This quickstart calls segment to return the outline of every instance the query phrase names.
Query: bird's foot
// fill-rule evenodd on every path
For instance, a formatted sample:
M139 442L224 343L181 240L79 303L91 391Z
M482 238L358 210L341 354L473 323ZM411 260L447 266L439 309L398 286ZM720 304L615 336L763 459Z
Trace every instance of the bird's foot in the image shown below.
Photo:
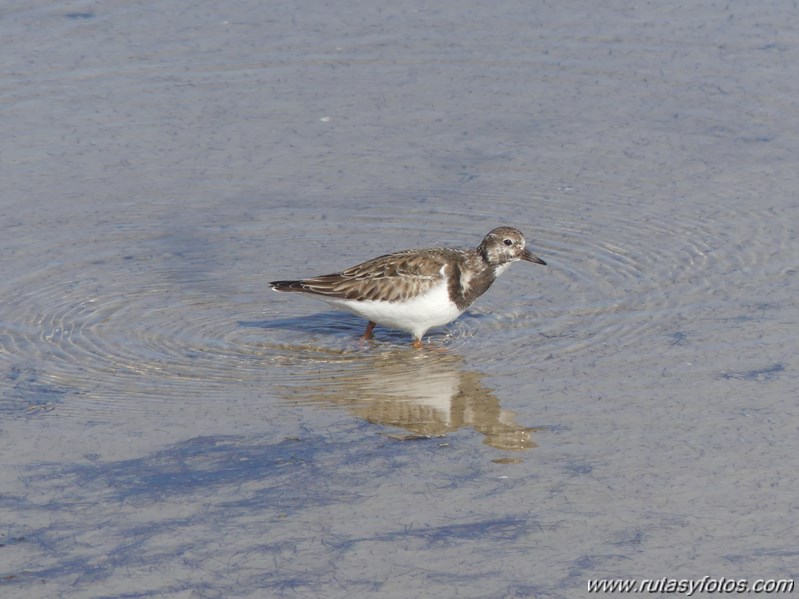
M374 338L373 331L376 325L376 322L369 321L365 331L361 338L365 340L371 340Z

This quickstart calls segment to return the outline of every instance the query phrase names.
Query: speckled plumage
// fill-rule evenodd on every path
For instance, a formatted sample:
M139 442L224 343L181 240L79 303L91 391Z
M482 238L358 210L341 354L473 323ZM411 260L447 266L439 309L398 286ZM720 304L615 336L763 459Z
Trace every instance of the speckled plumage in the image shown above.
M441 248L406 250L378 257L337 273L300 280L275 281L270 283L274 290L284 292L297 292L316 296L337 308L349 311L370 320L365 337L370 338L375 323L410 332L414 337L414 344L419 345L422 337L431 327L447 324L462 314L493 282L513 262L520 260L541 264L546 263L526 249L524 236L519 230L509 227L498 227L487 234L476 249L468 250Z

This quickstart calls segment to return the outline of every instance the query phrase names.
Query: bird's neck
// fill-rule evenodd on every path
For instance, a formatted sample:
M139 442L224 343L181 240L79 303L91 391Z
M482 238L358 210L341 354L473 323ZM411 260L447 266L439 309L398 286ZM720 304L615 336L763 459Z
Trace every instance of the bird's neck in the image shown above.
M451 297L459 309L464 310L488 289L499 274L505 270L505 265L498 267L488 263L484 256L479 252L475 252L455 268L449 284Z

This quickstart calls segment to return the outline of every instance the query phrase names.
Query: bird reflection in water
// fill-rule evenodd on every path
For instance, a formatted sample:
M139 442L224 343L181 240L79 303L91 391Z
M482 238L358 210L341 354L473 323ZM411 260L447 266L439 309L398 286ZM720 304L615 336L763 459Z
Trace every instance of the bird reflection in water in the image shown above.
M536 446L531 434L540 428L523 427L515 422L516 413L501 408L499 399L481 383L482 374L462 369L463 360L452 352L430 349L423 352L396 351L361 354L350 363L337 361L335 372L321 370L314 378L303 377L302 384L282 389L291 401L344 407L358 417L375 424L398 427L409 431L410 435L390 435L395 438L438 437L467 426L483 435L485 444L501 450L526 450Z

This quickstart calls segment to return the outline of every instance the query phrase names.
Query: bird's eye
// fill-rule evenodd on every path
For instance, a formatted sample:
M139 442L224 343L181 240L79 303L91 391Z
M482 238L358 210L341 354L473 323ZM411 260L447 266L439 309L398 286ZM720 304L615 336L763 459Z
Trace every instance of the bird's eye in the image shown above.
M505 238L504 243L506 246L511 246L513 243L511 239L506 239Z

